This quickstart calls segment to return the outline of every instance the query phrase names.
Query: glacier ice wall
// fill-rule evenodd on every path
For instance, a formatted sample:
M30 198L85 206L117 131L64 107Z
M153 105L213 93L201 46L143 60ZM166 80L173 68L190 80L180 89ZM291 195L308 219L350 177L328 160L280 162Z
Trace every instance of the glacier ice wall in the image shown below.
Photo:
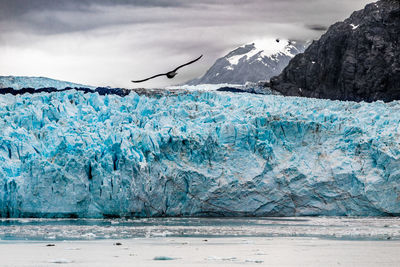
M85 94L73 90L69 92L15 96L0 95L0 215L4 217L102 217L125 216L286 216L309 215L400 215L400 102L355 103L279 96L265 96L204 92L152 98L133 93L123 98L111 95Z

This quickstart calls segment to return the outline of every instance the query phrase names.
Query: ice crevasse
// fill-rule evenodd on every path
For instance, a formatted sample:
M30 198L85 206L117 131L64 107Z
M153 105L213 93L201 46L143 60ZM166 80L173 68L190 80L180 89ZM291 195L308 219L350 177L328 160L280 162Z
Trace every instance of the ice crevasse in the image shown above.
M74 90L65 92L0 96L0 216L5 217L38 217L229 216L374 215L400 215L400 102L356 103L291 97L203 92L154 97L139 96L135 92L125 97L109 95L100 97L97 93L86 94Z

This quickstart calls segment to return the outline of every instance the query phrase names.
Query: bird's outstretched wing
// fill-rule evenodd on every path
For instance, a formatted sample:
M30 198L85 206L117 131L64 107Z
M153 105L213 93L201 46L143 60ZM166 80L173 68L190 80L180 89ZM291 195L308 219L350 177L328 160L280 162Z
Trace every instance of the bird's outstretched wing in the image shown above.
M199 56L201 57L196 58L196 59L182 65L181 65L172 71L175 72L181 68L185 66L189 65L197 61L201 58L202 58L203 55Z
M137 83L138 83L146 81L157 77L166 75L166 73L162 74L155 75L153 76L142 80L138 80L134 81L133 80L130 82Z

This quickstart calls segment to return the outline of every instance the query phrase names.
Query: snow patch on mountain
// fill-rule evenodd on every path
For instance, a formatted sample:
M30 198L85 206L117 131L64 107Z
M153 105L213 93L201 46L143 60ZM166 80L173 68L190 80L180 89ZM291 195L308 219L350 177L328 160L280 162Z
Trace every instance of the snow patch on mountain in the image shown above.
M349 25L351 26L353 30L355 30L361 25L357 25L351 24Z

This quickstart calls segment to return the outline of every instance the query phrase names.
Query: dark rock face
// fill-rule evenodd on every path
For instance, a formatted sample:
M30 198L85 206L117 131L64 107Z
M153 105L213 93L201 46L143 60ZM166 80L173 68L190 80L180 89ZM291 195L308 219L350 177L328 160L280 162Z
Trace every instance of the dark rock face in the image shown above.
M400 0L383 0L367 5L364 10L355 12L346 20L332 25L327 32L318 41L314 41L306 51L292 59L289 64L280 75L271 79L271 88L285 95L333 99L333 100L370 101L381 100L385 101L400 100Z

